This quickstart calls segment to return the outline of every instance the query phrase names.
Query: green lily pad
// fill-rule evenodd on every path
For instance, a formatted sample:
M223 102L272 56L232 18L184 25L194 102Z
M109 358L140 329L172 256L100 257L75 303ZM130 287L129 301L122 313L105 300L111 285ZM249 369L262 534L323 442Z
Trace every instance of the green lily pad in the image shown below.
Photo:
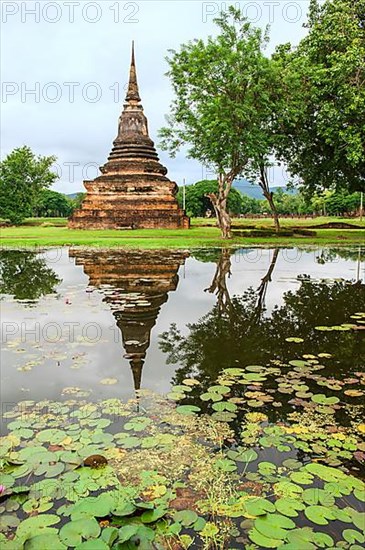
M311 397L312 401L318 404L325 405L331 405L339 403L340 399L335 396L329 397L327 397L323 394L316 394Z
M214 467L226 472L230 472L235 471L237 470L237 466L235 462L233 460L227 459L219 459L214 462Z
M276 510L280 513L285 516L292 517L297 517L299 511L303 511L305 509L305 505L297 499L287 497L283 497L276 500L275 504Z
M50 443L55 445L61 443L65 438L67 434L62 430L54 428L50 429L46 429L39 432L36 437L39 441L44 442Z
M287 534L287 530L294 529L296 524L289 518L280 514L274 513L268 513L267 515L262 517L258 517L255 521L254 526L256 530L266 537L271 537L274 539L285 540Z
M318 525L327 525L330 520L335 520L335 513L331 509L324 506L317 505L313 505L306 508L304 512L307 518L314 523Z
M119 531L119 537L118 539L120 543L123 543L131 539L137 533L139 526L140 525L124 525Z
M330 482L337 482L338 480L342 480L346 479L346 474L340 470L318 463L313 462L308 464L303 467L311 473L320 477L323 481Z
M334 496L330 493L323 489L317 488L310 488L304 490L302 494L302 498L305 503L309 505L315 505L320 504L324 506L330 507L334 505L335 501Z
M317 547L322 548L327 548L332 547L334 546L334 542L332 537L326 533L315 532L314 534L313 532L313 540Z
M151 424L152 422L153 421L149 418L143 417L135 417L128 422L124 425L124 429L133 431L138 432L145 430L147 426Z
M81 543L81 544L77 545L76 549L74 550L109 550L110 546L101 538L97 538L99 539L91 539Z
M12 528L14 528L18 526L20 522L20 520L17 516L9 514L4 514L0 516L0 531L7 531Z
M291 545L292 550L317 550L317 546L313 545L313 536L314 534L311 528L307 527L298 528L288 531L287 539L289 544Z
M30 538L25 545L25 550L67 550L67 546L64 545L60 540L58 534L42 534Z
M218 393L224 395L230 393L230 391L231 391L229 387L222 385L215 385L208 388L208 390L209 393Z
M192 405L181 405L176 408L176 411L184 415L193 415L201 410L199 407Z
M149 510L145 512L141 515L141 521L144 523L152 523L165 516L167 512L166 508L162 507L151 510Z
M356 530L352 529L346 529L342 531L342 536L345 541L351 544L359 543L361 544L365 542L365 537L363 534Z
M273 503L266 499L261 497L253 497L244 501L244 505L246 510L249 515L255 516L259 516L264 515L269 512L275 512L275 507Z
M176 512L173 516L174 521L181 523L184 527L188 527L195 523L198 519L198 516L196 512L186 509L188 510L184 510Z
M220 401L223 399L223 395L221 393L211 392L207 392L200 395L200 399L204 401L208 401L210 400L214 402L219 401Z
M59 533L60 539L66 546L75 547L82 543L82 538L86 539L93 538L97 538L99 535L101 530L99 525L95 518L84 518L82 519L76 520L65 524L61 529Z
M37 516L31 517L24 520L21 523L18 527L16 533L18 537L26 539L37 535L44 534L54 534L58 532L56 528L49 527L56 524L60 522L60 517L52 514L42 514Z
M301 484L306 485L311 483L313 479L313 475L306 471L298 471L290 473L290 477L293 482Z
M249 463L257 459L258 455L256 451L252 449L240 449L236 450L232 450L228 451L227 456L232 459L236 461L247 463Z
M213 404L212 407L215 411L222 412L224 411L233 412L237 410L237 406L233 403L229 402L225 402L221 401L223 402L218 402Z
M259 547L266 548L276 548L280 547L283 543L283 539L275 539L271 536L267 537L265 536L256 529L254 528L249 531L248 535L251 541L258 545Z

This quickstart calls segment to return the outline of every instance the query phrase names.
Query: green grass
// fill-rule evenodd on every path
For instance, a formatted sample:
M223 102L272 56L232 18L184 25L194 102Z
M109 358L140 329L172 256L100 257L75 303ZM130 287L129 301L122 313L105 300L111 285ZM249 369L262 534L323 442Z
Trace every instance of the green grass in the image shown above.
M28 219L23 226L1 228L1 244L6 247L83 245L81 246L141 248L151 249L162 248L185 248L189 249L199 247L230 245L285 245L308 244L325 245L329 244L344 245L365 243L365 220L360 224L359 219L347 220L342 220L338 218L294 219L282 219L282 227L287 228L295 225L303 227L333 221L344 221L358 225L362 225L364 229L356 230L319 229L315 237L296 237L272 236L263 238L259 237L235 237L228 241L221 240L220 232L214 225L214 220L200 219L193 219L191 230L169 230L165 229L137 230L75 230L66 228L67 219L58 218L48 218L46 219ZM250 225L259 228L273 226L271 219L236 219L232 222L243 227Z
M280 219L280 224L282 228L301 227L305 228L313 225L319 225L332 222L342 222L358 226L362 226L365 230L365 216L361 222L359 218L342 218L331 216L327 217L305 218L284 218ZM273 222L272 218L234 218L231 224L242 226L242 227L255 225L258 228L265 228L269 227L273 228ZM199 218L195 218L191 221L193 225L215 225L215 219Z

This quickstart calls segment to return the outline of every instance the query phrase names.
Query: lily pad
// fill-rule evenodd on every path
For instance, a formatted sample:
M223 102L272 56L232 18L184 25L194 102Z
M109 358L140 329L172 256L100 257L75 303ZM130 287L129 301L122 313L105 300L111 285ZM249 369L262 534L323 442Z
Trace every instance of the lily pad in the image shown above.
M280 540L280 539L285 540L287 534L287 530L294 529L296 524L289 518L280 514L272 513L268 513L267 515L262 517L258 517L255 521L254 526L260 533L266 537L271 537Z
M253 449L240 449L236 450L232 450L228 451L227 456L232 459L236 461L247 463L249 463L257 459L258 457L258 453Z
M17 529L17 537L26 539L35 536L39 534L53 534L57 533L57 529L50 527L60 522L60 517L52 514L42 514L34 517L27 518L21 522Z
M65 524L61 529L59 533L60 539L66 546L75 547L82 543L82 538L86 539L93 538L97 538L99 535L101 530L99 525L97 521L93 518L85 518L77 520Z
M314 523L318 525L327 525L330 520L335 520L335 515L334 511L327 507L318 505L314 505L306 508L304 512L307 518Z
M275 501L275 506L278 512L286 516L291 517L297 517L299 511L303 511L305 509L305 505L300 501L296 499L287 497L282 497Z
M199 407L192 405L181 405L176 408L176 411L184 415L193 415L201 410Z

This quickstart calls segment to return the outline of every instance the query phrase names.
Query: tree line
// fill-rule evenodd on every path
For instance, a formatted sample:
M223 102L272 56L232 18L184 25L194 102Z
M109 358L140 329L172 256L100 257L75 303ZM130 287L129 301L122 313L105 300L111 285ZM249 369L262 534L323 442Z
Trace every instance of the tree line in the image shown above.
M328 190L313 193L310 197L299 190L295 193L286 191L285 188L278 188L272 193L278 215L306 215L353 216L359 213L361 201L359 192L350 193L346 188L338 191ZM202 180L194 184L179 188L177 197L180 207L184 207L188 216L193 217L210 217L215 215L212 203L209 197L212 193L218 193L218 182L214 180ZM270 215L270 209L266 199L253 198L232 186L227 199L227 210L231 217L242 215Z
M37 157L27 146L13 150L0 164L0 217L9 221L13 224L19 224L27 217L69 217L75 209L79 208L86 193L78 193L73 198L48 188L58 177L50 169L56 157ZM314 192L310 195L303 193L300 189L295 193L286 192L284 188L278 188L272 195L278 215L354 215L360 210L360 192L350 193L345 187L337 191L331 189ZM214 217L214 208L211 197L218 192L218 182L214 180L203 180L178 190L177 199L181 207L185 206L185 210L190 217ZM268 203L264 198L260 200L249 196L232 187L227 196L227 211L229 216L250 215L271 215Z

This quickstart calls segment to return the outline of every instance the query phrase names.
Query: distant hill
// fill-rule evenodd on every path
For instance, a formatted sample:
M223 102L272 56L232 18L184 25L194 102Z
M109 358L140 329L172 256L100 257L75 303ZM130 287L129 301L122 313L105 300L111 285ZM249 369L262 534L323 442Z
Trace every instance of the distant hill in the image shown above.
M252 184L246 180L240 179L242 180L235 180L232 186L237 189L243 194L247 195L252 198L259 199L264 199L261 188L257 184ZM287 190L284 186L284 191L289 194L297 194L297 189L291 190ZM272 192L276 192L280 187L279 186L275 186L270 188Z
M79 192L68 194L66 196L71 199L73 199L77 197L77 195L81 194L79 193L84 193L83 191L79 191Z
M246 180L241 179L234 181L233 186L237 189L243 194L247 195L251 198L260 199L264 199L261 188L258 185L252 184ZM71 199L73 199L80 193L84 193L84 191L80 191L78 192L65 195ZM295 189L291 190L287 190L284 188L285 192L289 194L297 194L298 191ZM274 193L281 187L275 186L270 188Z

